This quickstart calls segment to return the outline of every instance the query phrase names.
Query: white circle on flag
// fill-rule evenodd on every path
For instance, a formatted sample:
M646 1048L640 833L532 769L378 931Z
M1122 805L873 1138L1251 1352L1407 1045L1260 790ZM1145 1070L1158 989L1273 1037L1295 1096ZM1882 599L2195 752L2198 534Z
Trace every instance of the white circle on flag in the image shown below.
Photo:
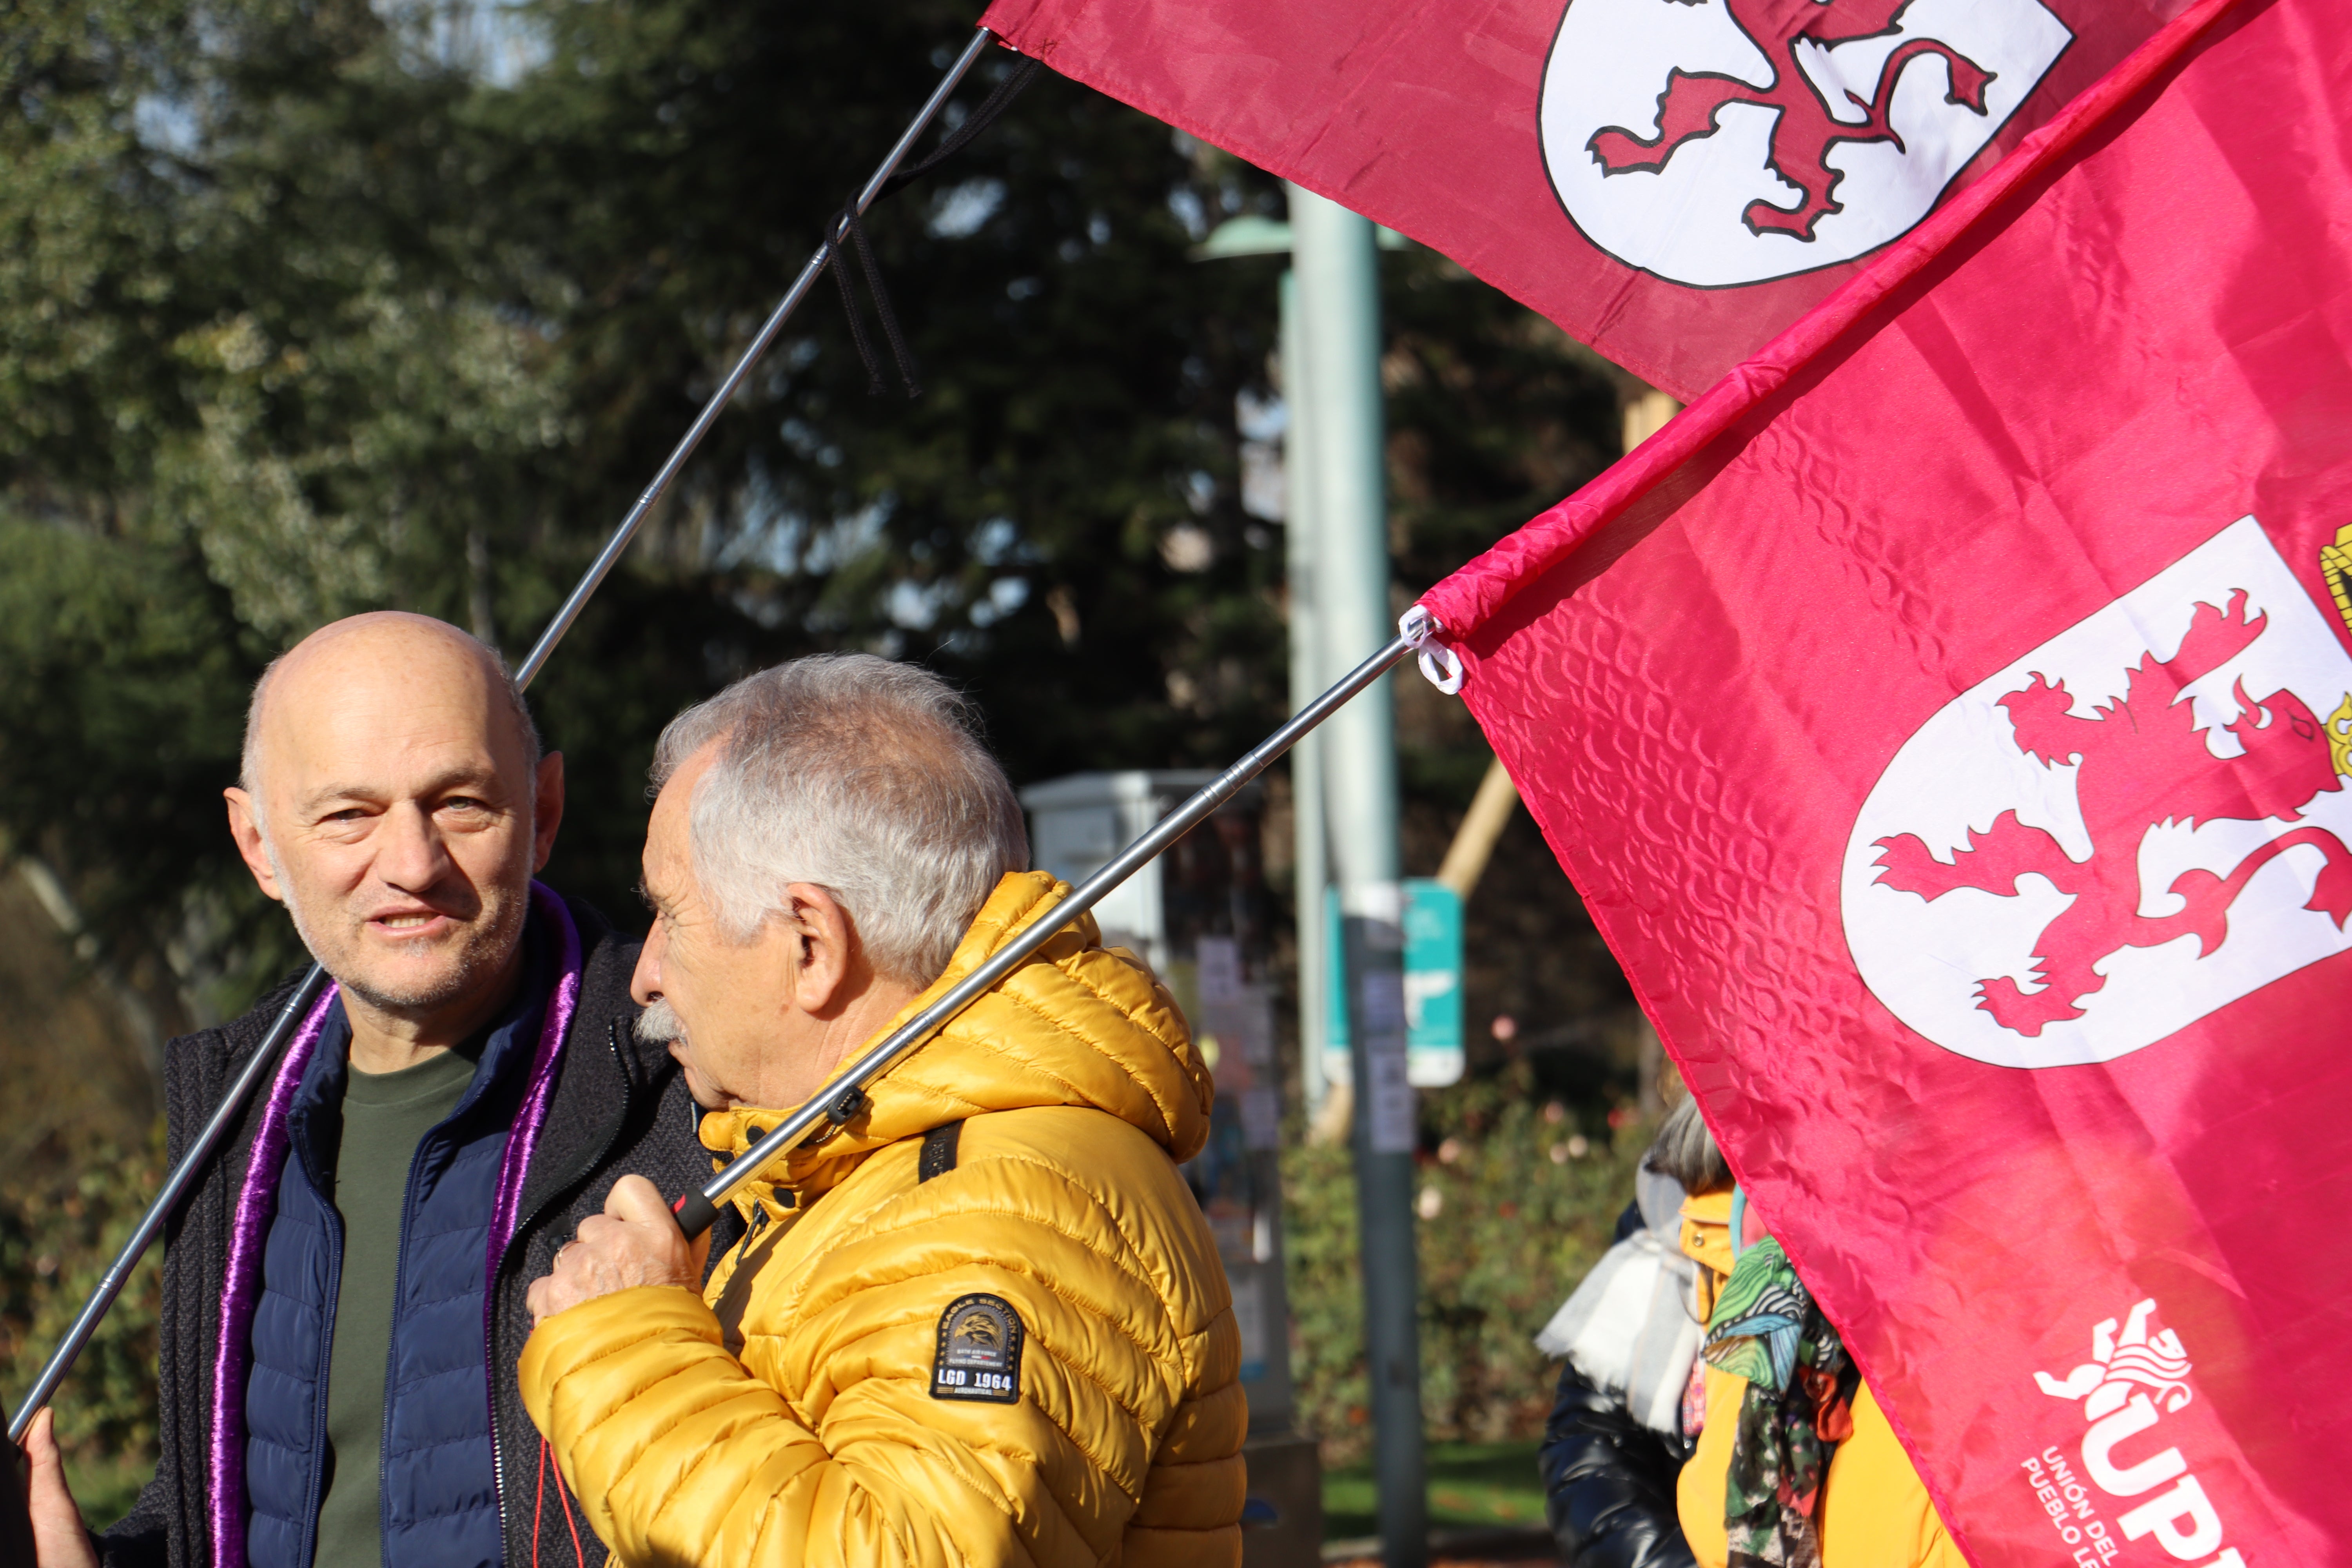
M1841 902L1846 942L1864 985L1902 1023L1941 1047L1990 1065L2033 1068L2105 1062L2144 1048L2300 969L2352 948L2352 788L2328 735L2352 721L2352 657L2256 521L2251 516L1944 705L1903 743L1861 806L1843 863Z
M1538 135L1550 182L1577 228L1609 256L1668 280L1708 289L1755 284L1852 260L1905 235L1931 211L1952 181L2019 108L2073 39L2072 32L2038 0L1570 0L1544 70Z

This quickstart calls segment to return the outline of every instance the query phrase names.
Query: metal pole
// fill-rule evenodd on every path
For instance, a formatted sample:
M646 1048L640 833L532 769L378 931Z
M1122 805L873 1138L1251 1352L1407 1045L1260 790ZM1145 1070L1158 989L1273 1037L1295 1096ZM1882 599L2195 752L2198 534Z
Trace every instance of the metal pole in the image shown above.
M878 1045L852 1062L821 1097L812 1098L699 1190L676 1205L680 1226L690 1238L707 1230L733 1191L803 1141L820 1123L845 1124L865 1107L864 1089L982 994L993 987L1070 923L1222 805L1298 740L1380 679L1413 649L1402 635L1391 641L1055 904L1047 907L981 965Z
M1354 1081L1354 1141L1378 1505L1384 1568L1424 1568L1427 1552L1425 1477L1419 1379L1412 1156L1417 1134L1414 1094L1407 1080L1397 782L1392 700L1387 691L1343 714L1325 739L1328 826L1340 893ZM1370 221L1296 185L1289 186L1290 215L1311 418L1318 540L1318 614L1328 647L1360 647L1389 620L1390 572L1384 481L1377 251Z
M211 1117L180 1161L34 1384L8 1427L9 1441L20 1444L34 1415L45 1405L128 1280L131 1272L235 1124L255 1089L274 1066L281 1048L328 979L314 962ZM660 499L818 277L833 254L835 236L828 234L730 372L706 403L650 484L614 531L514 674L518 689L527 689L626 548L647 513ZM864 214L994 36L982 27L973 37L855 200L857 213Z
M1280 352L1286 414L1284 465L1290 694L1293 711L1304 709L1322 684L1321 622L1318 613L1317 541L1309 386L1299 328L1297 273L1286 268L1280 281ZM1321 1110L1329 1088L1326 1068L1329 1028L1329 953L1326 911L1328 868L1321 736L1304 736L1291 752L1298 1017L1302 1095L1310 1117Z
M627 547L641 522L666 492L696 447L824 269L839 237L828 233L733 368L698 412L697 418L572 591L515 674L519 685L527 686ZM981 27L856 198L855 210L862 216L994 35Z

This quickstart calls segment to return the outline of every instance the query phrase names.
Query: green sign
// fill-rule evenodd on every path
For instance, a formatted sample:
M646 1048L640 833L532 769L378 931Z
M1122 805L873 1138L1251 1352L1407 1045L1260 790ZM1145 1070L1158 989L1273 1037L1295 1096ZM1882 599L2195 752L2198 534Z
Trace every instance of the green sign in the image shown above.
M1465 1069L1463 972L1464 919L1462 900L1451 889L1430 879L1408 879L1403 882L1404 995L1407 1026L1408 1080L1418 1088L1444 1087L1460 1080ZM1338 890L1327 892L1330 1014L1328 1043L1333 1055L1345 1053L1350 1039Z

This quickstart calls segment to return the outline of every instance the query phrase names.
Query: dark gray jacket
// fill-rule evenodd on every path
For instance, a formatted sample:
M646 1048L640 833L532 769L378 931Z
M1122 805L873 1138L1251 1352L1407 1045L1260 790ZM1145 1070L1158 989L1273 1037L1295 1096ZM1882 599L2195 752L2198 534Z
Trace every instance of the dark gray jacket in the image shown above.
M586 1215L600 1212L612 1184L624 1173L645 1174L671 1200L709 1179L711 1159L694 1136L698 1114L665 1048L638 1042L632 1029L638 1011L627 994L638 948L585 904L567 900L586 954L580 1002L563 1052L547 1121L526 1173L516 1235L493 1285L494 1420L507 1563L517 1568L532 1562L535 1532L540 1563L572 1565L574 1525L590 1568L607 1554L583 1521L566 1521L553 1477L540 1493L541 1440L520 1399L515 1369L531 1326L524 1295ZM160 1466L131 1512L98 1542L107 1568L209 1568L212 1553L205 1490L212 1384L232 1221L267 1096L256 1095L226 1145L166 1227L160 1359ZM236 1021L173 1040L166 1049L167 1146L175 1163L292 991L290 981ZM733 1237L716 1234L712 1256L720 1255Z
M1695 1559L1679 1527L1675 1481L1696 1446L1690 1439L1649 1429L1631 1413L1622 1395L1597 1388L1570 1360L1564 1363L1538 1461L1547 1494L1547 1512L1565 1568L1695 1568ZM1612 1242L1622 1242L1648 1225L1666 1225L1682 1201L1680 1184L1658 1172L1644 1170L1641 1181L1658 1184L1620 1215Z

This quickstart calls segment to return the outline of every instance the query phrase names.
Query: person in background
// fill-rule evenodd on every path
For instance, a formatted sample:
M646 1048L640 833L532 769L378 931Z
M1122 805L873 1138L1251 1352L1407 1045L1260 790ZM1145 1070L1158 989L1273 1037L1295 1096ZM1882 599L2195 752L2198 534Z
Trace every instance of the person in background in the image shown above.
M1666 1117L1637 1175L1636 1199L1619 1222L1615 1244L1537 1341L1565 1360L1539 1457L1549 1522L1567 1568L1692 1568L1694 1560L1676 1517L1675 1479L1689 1454L1704 1411L1693 1392L1710 1277L1695 1258L1717 1258L1728 1268L1727 1224L1732 1179L1692 1100L1685 1095Z
M415 615L377 612L323 626L272 665L254 689L239 784L226 791L229 828L262 892L286 904L302 941L336 981L168 1225L163 1273L159 1468L129 1517L94 1539L83 1529L45 1410L26 1434L39 1568L219 1563L261 1568L491 1568L504 1563L601 1563L602 1544L578 1536L517 1392L515 1365L530 1326L523 1292L623 1170L644 1173L674 1194L707 1178L682 1076L664 1051L639 1044L629 990L637 948L593 911L532 881L550 854L563 811L562 757L545 754L521 697L493 652L457 628ZM238 1018L166 1047L167 1140L175 1158L268 1030L291 983Z
M1787 1257L1735 1188L1723 1194L1724 1223L1685 1215L1683 1249L1700 1268L1704 1297L1712 1297L1699 1363L1703 1384L1693 1452L1677 1482L1677 1511L1691 1556L1706 1568L1967 1568L1871 1391Z

